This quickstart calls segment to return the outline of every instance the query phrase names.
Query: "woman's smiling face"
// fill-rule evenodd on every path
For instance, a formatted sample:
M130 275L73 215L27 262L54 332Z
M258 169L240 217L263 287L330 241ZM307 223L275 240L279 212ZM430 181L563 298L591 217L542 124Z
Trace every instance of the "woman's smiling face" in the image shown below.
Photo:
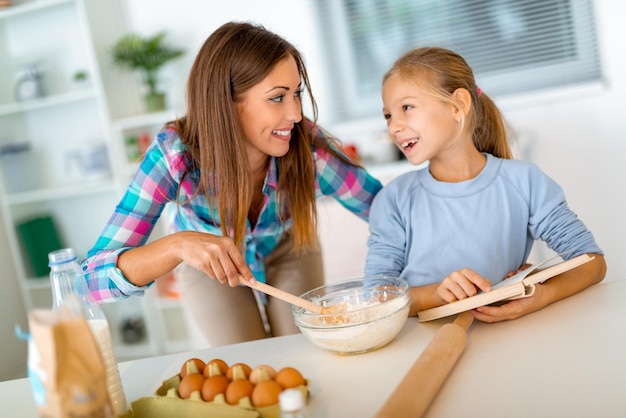
M301 85L301 78L294 58L290 56L278 62L272 71L263 80L246 92L242 101L237 104L237 108L239 117L247 143L248 155L252 161L269 156L281 157L288 152L293 126L302 120Z
M439 100L426 93L415 84L404 79L395 73L387 78L382 88L383 113L386 120L390 137L411 163L416 165L435 158L439 153L452 147L458 138L461 130L460 125L455 119L453 106Z

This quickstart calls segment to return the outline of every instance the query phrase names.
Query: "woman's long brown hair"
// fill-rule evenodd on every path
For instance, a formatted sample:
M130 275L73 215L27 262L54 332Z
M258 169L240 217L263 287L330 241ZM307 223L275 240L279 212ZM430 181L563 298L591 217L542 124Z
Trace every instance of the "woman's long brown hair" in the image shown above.
M192 165L188 171L196 169L201 173L197 194L204 193L211 208L218 208L223 236L231 236L240 249L244 248L247 216L251 203L251 181L243 131L236 110L236 105L248 90L261 81L271 72L278 62L290 56L294 58L303 83L311 101L314 124L317 118L317 106L313 97L306 69L300 54L294 46L279 36L262 27L246 23L231 22L223 25L210 35L201 48L192 66L187 86L187 115L172 123L184 143L189 149ZM292 220L293 247L298 250L318 247L315 187L315 169L311 146L312 142L336 154L324 141L317 141L305 127L306 120L303 115L303 120L295 125L288 153L278 159L278 213L282 223L290 216Z

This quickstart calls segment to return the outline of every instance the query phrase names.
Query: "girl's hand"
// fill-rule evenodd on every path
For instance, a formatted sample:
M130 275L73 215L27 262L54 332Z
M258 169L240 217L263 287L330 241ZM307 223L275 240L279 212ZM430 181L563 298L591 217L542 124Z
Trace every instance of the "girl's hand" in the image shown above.
M474 271L468 268L464 268L452 273L444 279L438 287L436 292L438 297L447 303L452 302L476 295L480 291L486 292L491 290L491 281L483 277Z
M498 306L485 306L477 308L472 311L475 319L483 322L492 323L516 319L540 309L546 305L542 300L543 289L541 284L536 284L534 293L530 297L513 300Z
M507 278L511 277L520 272L532 266L532 264L526 263L527 264L523 264L517 271L511 272L508 273L505 278Z
M254 282L254 277L241 254L231 238L219 236L207 233L187 231L180 233L179 239L181 244L180 249L180 256L181 260L196 269L205 273L211 278L216 280L223 284L227 283L232 287L236 287L239 283L238 275L249 281Z

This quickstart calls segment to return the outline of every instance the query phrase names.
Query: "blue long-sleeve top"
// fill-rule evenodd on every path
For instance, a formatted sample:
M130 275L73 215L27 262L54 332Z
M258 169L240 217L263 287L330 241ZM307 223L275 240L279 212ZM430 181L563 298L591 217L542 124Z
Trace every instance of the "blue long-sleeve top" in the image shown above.
M447 276L454 271L467 267L496 283L502 280L508 272L515 271L526 262L534 242L541 239L556 253L566 253L563 258L568 259L584 253L602 253L591 232L568 206L562 188L534 164L517 160L505 160L487 154L487 164L479 175L471 180L454 183L441 182L434 179L427 168L407 173L396 178L382 189L375 198L370 211L370 233L365 271L366 275L386 274L405 278L412 287L441 282Z

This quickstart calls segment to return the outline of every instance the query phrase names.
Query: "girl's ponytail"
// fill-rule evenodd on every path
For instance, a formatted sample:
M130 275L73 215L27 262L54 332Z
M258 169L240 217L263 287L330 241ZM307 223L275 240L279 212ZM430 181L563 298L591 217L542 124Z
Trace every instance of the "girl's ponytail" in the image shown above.
M513 154L509 145L507 132L505 122L499 109L490 97L478 89L476 93L473 97L474 101L476 119L472 138L475 145L480 152L485 152L504 159L513 159Z

